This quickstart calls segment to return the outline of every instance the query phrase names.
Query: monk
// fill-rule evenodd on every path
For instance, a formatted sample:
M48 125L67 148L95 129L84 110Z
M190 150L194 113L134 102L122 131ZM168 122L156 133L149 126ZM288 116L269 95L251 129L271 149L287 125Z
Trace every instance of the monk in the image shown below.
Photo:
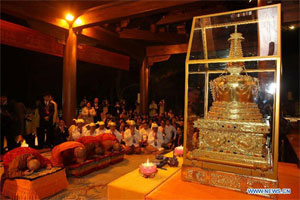
M14 178L29 175L41 168L46 168L50 169L52 168L50 160L44 157L36 150L32 148L28 147L18 147L6 153L3 158L5 173L4 177L7 178Z
M86 154L87 158L91 158L96 155L100 155L104 154L104 151L102 147L100 139L96 137L92 136L84 136L80 138L75 141L79 142L85 146L86 150Z
M121 151L122 149L118 139L112 134L110 133L104 133L95 137L100 140L105 152L105 155L109 154L112 151Z
M86 157L86 149L84 145L79 142L73 141L67 141L69 142L65 142L58 145L53 148L51 154L51 161L54 167L55 166L61 167L71 165L78 163L82 163L85 161Z

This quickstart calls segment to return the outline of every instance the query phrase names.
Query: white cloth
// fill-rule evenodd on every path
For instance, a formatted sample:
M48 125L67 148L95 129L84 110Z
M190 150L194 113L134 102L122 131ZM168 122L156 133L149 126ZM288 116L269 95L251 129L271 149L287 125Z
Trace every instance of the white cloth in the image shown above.
M157 133L157 139L155 139L155 132L151 131L149 135L148 136L148 144L151 145L159 150L163 149L162 148L162 145L164 141L163 138L162 134L159 130Z
M91 130L87 128L88 126L89 125L85 125L83 128L84 137L85 136L94 136L98 135L97 129L92 133L91 134Z
M171 129L171 133L173 136L172 140L173 139L175 139L177 135L177 131L175 127L172 125L170 124L165 126Z
M122 138L122 136L120 132L118 130L114 130L114 132L113 132L109 129L105 132L107 133L111 133L116 137L119 142L121 142Z
M78 139L83 136L89 136L89 132L85 130L84 131L84 127L82 128L82 132L80 132L78 127L76 127L72 132L72 138L74 141Z
M141 140L143 140L144 141L146 137L146 141L151 131L151 130L149 127L148 129L142 128L141 130L140 128L139 134L140 132Z
M172 127L168 126L162 127L161 125L158 130L162 133L164 139L164 143L166 144L170 142L172 138L172 131L173 131ZM174 126L173 128L175 129Z
M96 135L100 135L107 132L107 129L105 128L101 130L99 127L97 130L96 128Z
M134 131L134 135L131 134L131 130L129 129L127 129L124 133L124 138L125 144L126 146L130 146L135 145L133 146L138 147L139 145L140 140L141 142L141 138L139 133L135 128Z

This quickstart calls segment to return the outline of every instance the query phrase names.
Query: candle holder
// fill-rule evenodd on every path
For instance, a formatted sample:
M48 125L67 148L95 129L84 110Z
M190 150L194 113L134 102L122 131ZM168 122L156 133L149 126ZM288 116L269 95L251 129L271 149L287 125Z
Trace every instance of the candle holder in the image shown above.
M156 164L155 164L151 162L150 163L148 158L146 163L142 163L139 168L139 171L141 175L145 178L154 178L157 172L157 168Z
M183 152L184 152L183 146L179 146L177 147L176 147L174 151L175 155L179 156L177 157L182 157L183 156Z
M170 167L178 167L179 162L178 161L178 160L174 154L172 158L169 158L169 162L168 163Z

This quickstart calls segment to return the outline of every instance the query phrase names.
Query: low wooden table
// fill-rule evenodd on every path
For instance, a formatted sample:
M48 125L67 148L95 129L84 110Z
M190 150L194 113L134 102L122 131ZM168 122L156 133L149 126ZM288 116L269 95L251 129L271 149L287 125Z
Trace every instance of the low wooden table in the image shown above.
M270 199L254 195L250 195L234 191L195 183L182 181L181 178L181 171L177 171L175 175L173 176L150 193L146 197L147 200L160 200L162 199L166 200L170 199L174 200L185 199L232 199L230 200L239 199ZM285 163L279 163L279 188L291 188L291 194L279 195L279 199L300 199L299 191L300 193L300 171L295 164Z
M167 170L159 169L158 168L158 172L154 178L143 178L139 172L139 168L119 178L108 184L107 188L108 196L107 194L109 200L118 199L144 199L146 196L148 194L164 182L173 175L180 170L183 161L182 157L178 159L179 163L179 167L175 167L163 166ZM167 157L172 157L173 153L171 152L165 155Z

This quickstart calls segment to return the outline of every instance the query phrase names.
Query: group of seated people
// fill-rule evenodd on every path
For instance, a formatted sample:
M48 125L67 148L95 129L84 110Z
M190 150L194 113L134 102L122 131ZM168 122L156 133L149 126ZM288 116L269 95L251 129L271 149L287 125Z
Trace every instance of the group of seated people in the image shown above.
M35 172L40 171L40 169L57 170L51 167L66 167L68 174L76 176L82 176L91 169L93 165L93 170L97 170L106 164L107 159L109 163L115 163L117 156L122 155L122 160L124 154L138 154L142 153L149 154L160 154L166 149L172 149L183 144L183 133L181 125L176 127L171 125L169 120L161 120L159 126L157 121L151 121L151 127L148 121L144 121L138 126L134 120L128 120L118 126L116 122L112 121L85 124L82 119L76 119L73 124L68 129L62 121L57 128L61 131L57 138L61 138L57 145L51 149L51 158L49 159L41 155L38 150L30 147L18 147L9 151L3 156L4 172L2 175L0 186L2 191L3 187L9 188L8 183L4 184L7 179L12 179L22 177L27 177L36 176Z
M177 126L176 130L173 125L171 125L169 120L160 120L160 127L156 122L152 122L150 127L148 122L144 120L138 127L134 120L127 120L125 125L121 123L118 131L116 122L111 121L106 124L102 121L95 123L94 122L85 125L83 119L76 119L74 125L69 126L69 134L68 141L74 141L83 136L100 136L105 133L113 135L117 140L124 150L126 154L138 153L161 153L165 149L173 149L177 146L183 145L183 131L181 126Z
M3 157L4 166L5 170L4 177L11 178L28 175L41 168L50 168L53 166L63 167L78 163L82 163L89 158L106 155L112 152L124 152L127 154L138 154L142 153L149 154L158 154L167 149L171 150L178 146L183 145L183 129L181 125L177 123L176 129L167 118L157 120L144 120L138 124L133 120L121 121L117 123L111 120L105 122L101 121L94 123L85 124L84 119L78 119L74 120L74 124L67 128L62 119L58 126L57 137L59 140L52 150L50 160L44 157L35 149L28 147L18 147L6 153Z

